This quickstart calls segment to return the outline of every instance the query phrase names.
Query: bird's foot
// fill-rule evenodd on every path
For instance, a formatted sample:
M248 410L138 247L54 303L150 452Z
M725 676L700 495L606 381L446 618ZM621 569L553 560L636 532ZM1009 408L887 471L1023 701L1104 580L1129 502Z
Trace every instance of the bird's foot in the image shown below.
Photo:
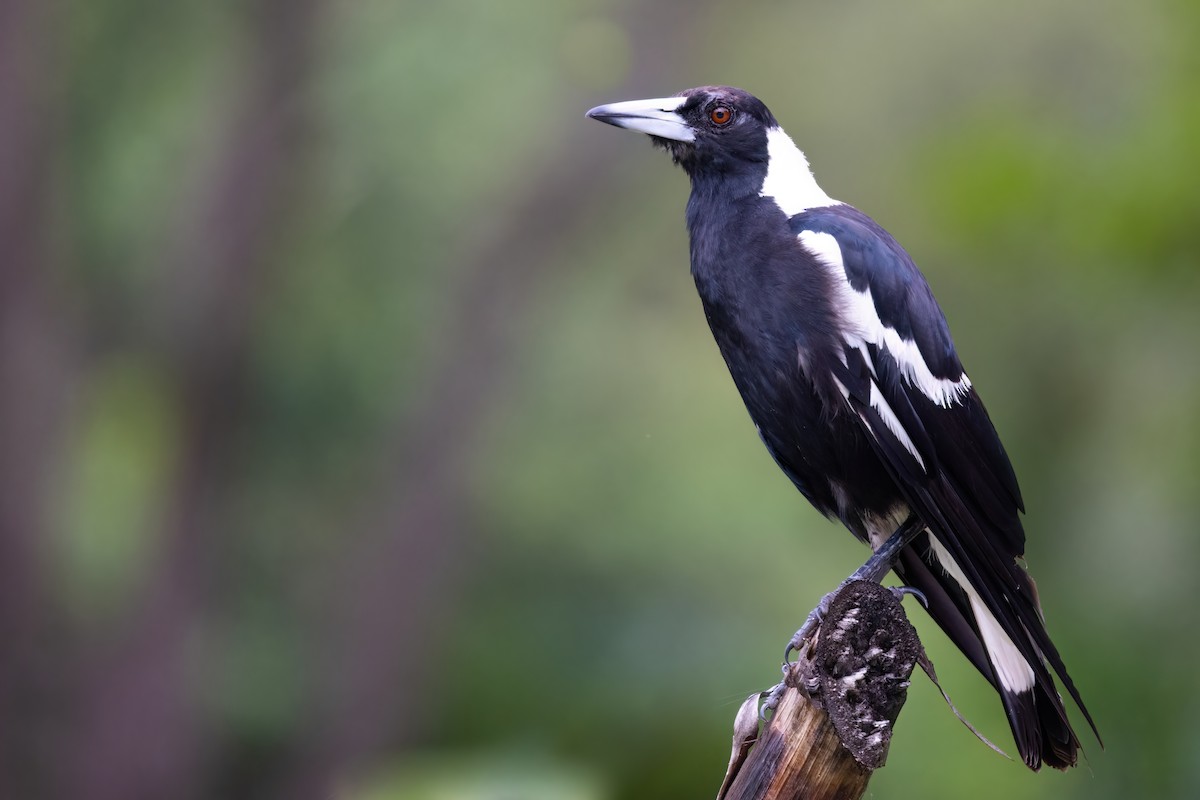
M792 653L799 653L805 645L817 632L828 611L833 597L847 585L858 578L851 576L834 590L823 596L816 607L809 613L801 627L794 633L785 648L783 669L785 673L790 665ZM906 595L913 595L927 610L929 606L927 596L920 590L907 586L889 587L889 591L900 601Z
M789 641L785 649L784 666L786 672L792 652L798 652L818 630L834 596L849 583L862 580L880 583L895 564L903 548L908 545L925 526L916 517L910 516L896 531L875 550L870 558L835 589L824 596ZM928 608L927 598L918 590L911 587L899 587L892 590L900 600L904 594L913 594Z
M800 652L805 645L817 632L823 619L828 611L832 598L850 581L848 580L841 584L834 590L823 596L816 607L808 614L803 624L793 635L785 648L783 669L785 674L791 663L791 654Z
M801 653L817 632L828 610L833 597L849 582L849 578L837 588L823 596L818 604L807 616L803 624L793 635L785 648L782 670L785 680L764 691L765 699L760 708L760 716L765 720L769 712L774 710L788 685L786 679L793 666L792 657L793 653ZM817 683L812 685L805 685L798 687L810 694L817 689Z
M826 594L809 614L800 628L793 635L786 646L782 668L784 680L760 694L764 699L759 710L761 719L766 720L769 713L774 711L787 688L789 673L795 665L791 659L793 653L802 654L818 632L829 610L833 598L847 585L858 578L851 576L836 589ZM899 586L887 588L901 602L906 595L913 595L924 607L928 608L928 599L922 591L913 587ZM820 681L814 678L808 679L801 678L797 688L812 698L820 689Z
M818 632L833 599L845 586L855 581L865 580L878 584L894 565L902 549L909 544L924 527L916 517L910 516L872 555L864 565L839 584L837 588L823 596L817 605L807 616L803 624L793 635L786 646L782 668L785 680L765 692L766 698L760 709L760 714L763 718L776 707L787 686L786 679L793 666L792 653L802 653ZM891 592L899 599L908 594L913 595L928 609L928 599L919 589L904 586L891 588ZM818 686L799 686L811 696Z
M791 637L785 649L783 669L785 674L791 662L791 654L800 652L805 645L817 632L828 610L833 597L847 585L852 582L859 579L853 575L835 589L822 597L818 604L807 616L803 624ZM889 590L898 600L902 600L905 595L913 595L927 609L929 604L926 596L921 590L907 586L889 587Z
M785 692L790 685L787 680L787 672L793 665L784 664L785 680L759 694L763 699L759 709L759 717L766 722L769 713L775 710ZM820 689L820 679L813 677L802 679L795 687L810 698L815 696Z
M784 649L784 669L791 665L793 652L799 652L804 645L821 627L821 622L829 609L829 602L842 586L835 589L821 599L816 608L810 610L809 615L804 617L804 624L799 627L796 633L792 633L792 638L787 640L787 645Z
M782 681L761 693L764 698L759 708L759 716L761 720L767 721L769 714L774 711L787 687L785 681Z
M894 587L888 587L889 590L897 600L902 601L905 595L909 595L914 596L921 604L925 609L929 609L929 603L925 594L920 590L914 587L904 586L898 586Z

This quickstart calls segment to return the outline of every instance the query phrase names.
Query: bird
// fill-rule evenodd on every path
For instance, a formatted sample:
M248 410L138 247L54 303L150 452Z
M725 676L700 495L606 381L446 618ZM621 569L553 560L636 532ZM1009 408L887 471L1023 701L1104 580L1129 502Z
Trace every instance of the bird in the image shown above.
M611 103L590 109L586 117L650 136L691 179L686 209L691 271L710 330L761 439L781 470L820 513L839 521L886 562L877 578L891 569L924 599L930 616L999 693L1021 760L1036 772L1043 765L1063 770L1076 765L1081 746L1051 672L1058 677L1100 742L1096 726L1047 631L1035 585L1024 564L1024 504L1015 472L983 403L960 361L945 317L926 280L904 248L869 215L828 195L816 182L807 159L761 100L739 88L705 85L667 97Z

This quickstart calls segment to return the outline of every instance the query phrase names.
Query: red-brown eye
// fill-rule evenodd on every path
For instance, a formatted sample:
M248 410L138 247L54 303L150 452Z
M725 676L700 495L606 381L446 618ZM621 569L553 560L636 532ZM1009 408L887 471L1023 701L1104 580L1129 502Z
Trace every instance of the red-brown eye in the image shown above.
M719 126L723 126L729 123L733 117L733 113L731 109L722 105L718 105L711 110L709 115L712 122Z

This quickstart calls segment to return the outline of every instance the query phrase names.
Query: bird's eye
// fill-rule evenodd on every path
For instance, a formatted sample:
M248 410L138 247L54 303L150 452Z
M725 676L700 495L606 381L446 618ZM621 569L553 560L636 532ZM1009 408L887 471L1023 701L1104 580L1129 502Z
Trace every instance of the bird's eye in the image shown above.
M733 117L733 112L728 106L718 105L713 108L709 114L710 120L716 125L723 126L729 123Z

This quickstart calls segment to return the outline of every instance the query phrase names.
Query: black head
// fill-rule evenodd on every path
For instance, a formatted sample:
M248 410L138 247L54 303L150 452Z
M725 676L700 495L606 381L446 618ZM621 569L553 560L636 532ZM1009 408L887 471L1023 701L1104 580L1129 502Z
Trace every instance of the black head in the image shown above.
M690 89L672 97L614 103L590 109L586 116L617 126L649 134L654 142L670 152L674 161L694 177L699 174L727 172L749 164L763 164L768 158L767 131L778 126L772 114L760 100L741 89L717 86Z

